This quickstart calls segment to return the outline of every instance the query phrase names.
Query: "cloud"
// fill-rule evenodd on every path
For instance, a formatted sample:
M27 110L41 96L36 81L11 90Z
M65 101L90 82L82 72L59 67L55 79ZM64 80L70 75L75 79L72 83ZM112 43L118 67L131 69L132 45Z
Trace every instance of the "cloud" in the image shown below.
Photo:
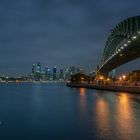
M105 42L111 29L115 26L122 20L128 17L138 15L139 13L139 6L140 2L137 0L133 1L129 0L125 1L117 0L119 1L111 0L106 1L104 0L100 0L96 1L90 0L23 0L6 0L8 1L1 0L0 4L0 63L2 68L0 73L10 73L9 68L12 67L17 67L18 71L22 72L29 73L32 63L36 61L40 61L44 64L49 65L54 65L58 66L65 67L72 65L77 65L82 66L89 70L95 66L100 63L100 59L104 48Z

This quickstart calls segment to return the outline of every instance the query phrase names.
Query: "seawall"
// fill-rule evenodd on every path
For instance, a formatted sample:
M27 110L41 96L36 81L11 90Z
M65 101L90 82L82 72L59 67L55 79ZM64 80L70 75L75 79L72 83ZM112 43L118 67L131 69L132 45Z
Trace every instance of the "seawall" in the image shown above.
M67 83L67 86L71 87L80 88L87 88L91 89L106 90L119 92L123 92L136 93L140 93L140 86L125 86L111 85L98 85L83 83Z

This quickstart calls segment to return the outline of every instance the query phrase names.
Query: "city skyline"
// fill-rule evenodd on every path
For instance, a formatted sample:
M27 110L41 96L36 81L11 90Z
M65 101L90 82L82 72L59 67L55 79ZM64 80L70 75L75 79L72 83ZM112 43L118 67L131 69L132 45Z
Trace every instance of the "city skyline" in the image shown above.
M95 69L96 65L100 63L101 56L103 52L104 46L108 35L111 29L116 26L119 22L129 17L139 15L139 6L140 2L138 0L125 2L119 1L113 1L109 0L107 4L105 1L82 1L76 0L72 1L66 0L46 0L34 1L30 0L20 1L0 1L1 8L0 12L1 26L0 25L1 30L0 34L1 38L0 45L0 55L1 65L0 74L19 75L28 73L31 68L32 64L38 61L51 66L62 67L62 68L71 66L82 67L88 71ZM139 66L139 60L135 60L133 65ZM132 61L128 67L131 68ZM126 70L126 64L123 69Z
M10 82L14 81L12 82L26 82L24 81L32 82L39 81L37 82L41 81L44 82L49 81L54 82L52 81L57 82L55 81L59 82L62 82L70 80L72 75L79 74L81 74L86 75L86 74L91 76L95 74L95 72L85 73L84 69L80 67L75 67L73 66L69 67L62 69L64 68L59 68L55 66L51 67L47 65L48 66L43 66L42 63L38 62L37 62L33 64L32 63L32 68L29 72L24 75L12 76L7 75L9 74L5 75L2 75L1 73L0 78L0 82L10 81Z

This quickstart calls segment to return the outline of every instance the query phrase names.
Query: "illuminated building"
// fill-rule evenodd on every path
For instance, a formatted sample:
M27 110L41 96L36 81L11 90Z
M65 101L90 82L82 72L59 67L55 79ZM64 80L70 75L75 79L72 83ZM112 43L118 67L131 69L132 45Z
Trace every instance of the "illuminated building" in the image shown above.
M57 70L55 66L52 68L52 76L53 80L57 80Z

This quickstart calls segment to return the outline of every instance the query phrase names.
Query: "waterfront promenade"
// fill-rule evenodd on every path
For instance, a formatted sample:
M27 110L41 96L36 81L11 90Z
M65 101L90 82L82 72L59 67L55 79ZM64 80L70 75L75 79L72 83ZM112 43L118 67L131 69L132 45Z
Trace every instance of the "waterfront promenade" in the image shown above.
M67 86L71 87L82 88L99 89L97 90L107 90L121 92L125 92L136 93L140 93L140 86L132 86L118 85L99 85L95 84L83 83L67 83Z

